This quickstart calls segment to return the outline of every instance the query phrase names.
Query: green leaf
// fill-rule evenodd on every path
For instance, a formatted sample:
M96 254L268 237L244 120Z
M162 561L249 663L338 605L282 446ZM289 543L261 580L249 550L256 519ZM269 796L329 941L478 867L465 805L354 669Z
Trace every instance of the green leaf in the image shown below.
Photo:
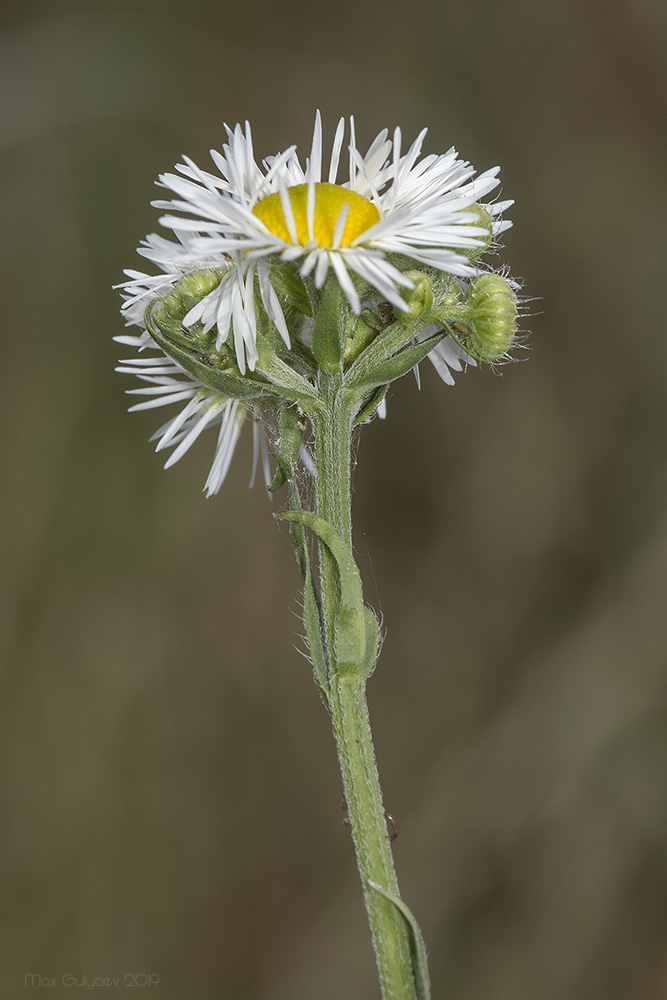
M322 369L327 372L335 372L340 370L346 337L349 306L346 297L333 273L327 280L322 298L315 315L312 337L312 350Z
M330 696L329 685L329 666L325 640L320 599L315 587L303 523L296 518L290 518L286 515L275 515L277 519L291 519L290 530L295 551L304 586L304 623L306 630L306 636L315 678L327 704ZM301 503L298 489L294 480L289 479L290 501L295 513L301 512Z
M413 974L417 1000L430 1000L431 995L428 969L426 948L421 931L412 913L400 898L374 881L368 880L368 885L394 905L406 923L408 931Z
M296 267L289 264L281 264L271 268L271 282L281 302L283 309L292 309L308 316L312 316L312 310L308 292Z
M297 365L304 370L310 376L316 376L318 369L318 364L312 352L308 346L301 341L297 335L292 334L290 349L283 354L283 357L287 359L288 363L293 367Z
M146 322L148 331L155 342L165 353L179 364L187 373L207 387L219 391L230 398L247 399L269 398L274 395L271 386L259 383L249 376L242 376L216 368L204 362L187 350L166 339L151 321L147 311Z
M365 397L358 412L353 421L353 426L358 426L371 417L387 393L388 385L383 385L372 391L370 395Z
M182 324L179 320L172 318L167 315L165 310L160 309L162 314L160 317L159 334L164 337L167 343L175 345L184 349L189 352L196 352L201 349L191 331L186 331ZM152 312L154 306L154 302L148 307L151 311L146 320L147 328L152 331L154 323Z
M358 380L363 380L368 371L372 370L380 363L391 357L401 350L413 340L419 328L419 324L413 321L397 321L386 327L361 353L346 373L346 382L351 385L356 384Z
M288 477L279 462L273 479L267 488L270 493L273 493L280 489L288 480Z
M363 600L360 574L352 555L341 538L323 518L309 512L299 511L291 511L279 516L284 519L301 522L311 528L321 539L331 553L337 565L339 576L341 596L335 627L335 657L337 672L342 676L362 676L367 665L366 654L366 638L367 632L366 611Z
M267 378L272 385L268 388L276 394L293 402L304 402L317 400L317 394L310 382L270 351L261 351L257 363L256 370Z
M329 698L329 668L326 651L320 601L315 588L312 573L309 566L304 586L304 621L313 670L317 682L327 702Z
M380 643L379 623L374 613L369 607L364 606L365 644L364 659L362 671L362 678L365 682L374 671L378 656Z
M373 365L366 365L364 371L354 371L356 364L350 371L346 384L351 388L369 390L381 385L385 385L403 376L424 358L442 339L445 334L444 330L422 342L409 347L397 354ZM363 354L358 361L365 359Z
M269 492L274 492L286 482L292 478L295 467L297 463L301 447L303 429L298 410L293 406L286 405L281 408L280 415L280 445L279 452L276 458L278 465L274 479L269 488Z

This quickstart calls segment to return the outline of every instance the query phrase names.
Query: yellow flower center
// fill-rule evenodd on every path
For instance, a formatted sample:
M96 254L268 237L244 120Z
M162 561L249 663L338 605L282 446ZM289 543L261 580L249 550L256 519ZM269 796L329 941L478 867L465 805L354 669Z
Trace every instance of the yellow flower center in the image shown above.
M315 206L313 228L313 237L320 247L332 247L335 227L344 204L349 205L347 216L340 245L348 246L361 234L380 220L380 214L374 204L360 194L334 184L320 182L315 184ZM288 242L292 242L286 222L279 193L274 193L260 200L252 211L274 235ZM309 242L307 223L307 183L288 188L288 193L294 217L298 244L305 245Z

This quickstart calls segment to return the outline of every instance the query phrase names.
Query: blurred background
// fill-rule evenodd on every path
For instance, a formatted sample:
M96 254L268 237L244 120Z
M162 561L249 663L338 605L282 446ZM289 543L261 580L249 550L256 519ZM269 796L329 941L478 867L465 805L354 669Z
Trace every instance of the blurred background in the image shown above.
M529 351L498 373L471 371L449 389L426 365L421 393L408 377L391 394L388 420L366 427L359 446L355 503L356 547L369 602L384 615L388 638L368 692L386 803L401 831L394 847L402 893L424 927L436 999L471 1000L663 1000L667 995L667 398L665 391L667 8L661 0L596 0L538 4L522 0L373 0L327 4L160 0L26 0L4 8L0 46L2 181L2 601L2 997L83 995L61 977L119 977L103 996L149 995L165 1000L373 1000L378 991L327 717L298 646L298 574L287 531L271 518L285 500L247 489L252 443L244 437L223 492L207 502L200 493L214 451L211 433L168 473L148 442L162 415L125 413L131 379L113 373L122 326L112 285L139 262L134 247L157 223L153 180L186 153L204 166L224 121L251 120L259 156L310 139L315 106L321 107L329 139L340 114L355 113L361 145L398 123L408 139L428 124L427 153L455 146L481 170L500 162L504 196L517 198L503 256L532 297ZM25 985L32 974L56 985Z

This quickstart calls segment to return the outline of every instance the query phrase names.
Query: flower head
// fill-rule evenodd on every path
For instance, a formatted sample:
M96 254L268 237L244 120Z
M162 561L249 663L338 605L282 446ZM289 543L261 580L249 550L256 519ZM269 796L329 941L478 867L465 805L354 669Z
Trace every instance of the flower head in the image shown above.
M353 118L349 122L345 179L340 179L346 122L340 119L325 169L321 121L318 112L309 155L303 167L294 146L257 164L249 125L228 129L223 151L210 150L217 173L204 171L188 158L158 182L175 197L153 203L167 212L160 220L175 239L151 233L137 251L159 269L155 275L129 269L121 286L125 321L140 332L115 338L140 353L121 362L118 371L138 376L141 385L128 391L143 398L130 409L141 410L173 404L181 408L155 434L157 450L172 449L166 467L176 463L208 426L219 429L214 459L205 487L208 496L218 491L224 479L245 419L252 421L255 449L252 479L261 457L265 481L273 489L299 463L310 466L310 452L302 446L288 456L284 453L286 405L307 416L319 398L321 370L339 371L357 400L356 424L384 413L387 385L429 358L446 384L466 365L499 360L512 343L516 328L516 295L510 282L477 263L482 254L508 225L499 215L512 202L482 202L498 183L496 167L480 175L452 149L443 154L420 156L426 130L403 152L401 129L380 132L363 156L357 147ZM272 483L269 468L270 441L279 469ZM308 425L294 416L296 432Z
M294 147L256 164L250 126L227 128L227 143L210 153L218 173L204 171L186 156L173 173L162 175L158 182L176 198L153 202L168 213L159 221L174 233L176 242L151 234L138 251L163 271L156 277L128 270L124 311L132 324L148 302L186 272L214 267L223 271L218 284L195 303L183 319L186 327L201 322L204 332L216 330L216 345L231 342L241 374L258 363L256 297L286 344L290 346L290 332L275 280L275 265L293 262L304 280L310 276L319 290L332 270L355 314L359 315L368 295L387 302L400 311L408 308L400 291L413 283L396 264L396 255L409 258L414 266L423 266L463 278L476 274L473 260L508 224L496 218L511 202L477 206L498 184L496 167L480 175L452 149L443 154L421 157L425 128L404 153L401 130L381 131L363 156L356 145L354 120L350 118L346 179L339 179L346 126L341 118L334 137L327 171L324 167L321 119L317 112L309 157L303 167Z

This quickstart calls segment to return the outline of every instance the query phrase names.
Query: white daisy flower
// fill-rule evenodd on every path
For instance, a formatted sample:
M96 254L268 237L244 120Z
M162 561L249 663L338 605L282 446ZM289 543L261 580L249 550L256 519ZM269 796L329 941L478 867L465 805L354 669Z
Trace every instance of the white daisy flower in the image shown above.
M185 404L179 412L160 427L150 439L157 440L156 450L173 449L164 467L170 468L186 453L204 430L211 427L219 427L213 462L204 487L207 498L218 492L227 474L241 430L247 416L253 417L253 461L250 487L254 484L257 467L260 462L267 487L271 484L268 443L263 425L254 418L251 407L203 385L184 371L177 363L162 352L147 333L136 336L117 336L114 340L140 350L140 356L121 360L115 371L136 376L142 383L141 387L127 390L128 394L146 398L130 407L130 412L156 408L172 404ZM144 356L146 350L157 353Z
M279 261L297 263L302 278L312 275L315 286L321 289L331 269L355 313L360 314L363 302L352 275L356 275L380 297L402 311L407 308L399 289L413 285L387 257L392 254L404 255L416 263L463 277L478 273L466 253L474 252L510 225L497 217L511 202L486 205L493 232L471 221L470 207L488 195L498 184L496 167L474 178L475 170L452 149L441 155L420 156L426 128L404 153L400 129L380 131L364 156L357 149L353 118L349 123L347 179L339 181L346 122L340 119L333 141L328 170L324 171L321 118L317 112L310 154L303 168L294 147L256 164L249 125L227 129L227 143L210 153L218 173L202 171L189 157L175 167L178 173L161 175L159 183L177 198L153 204L169 213L159 221L176 235L178 243L150 235L138 252L159 266L163 274L154 277L135 271L127 271L125 312L129 323L137 322L143 306L189 271L217 266L225 271L220 283L185 315L184 326L202 323L204 333L216 328L218 347L231 338L240 372L254 368L257 362L255 292L288 347L291 339L281 305L272 283L270 266Z

